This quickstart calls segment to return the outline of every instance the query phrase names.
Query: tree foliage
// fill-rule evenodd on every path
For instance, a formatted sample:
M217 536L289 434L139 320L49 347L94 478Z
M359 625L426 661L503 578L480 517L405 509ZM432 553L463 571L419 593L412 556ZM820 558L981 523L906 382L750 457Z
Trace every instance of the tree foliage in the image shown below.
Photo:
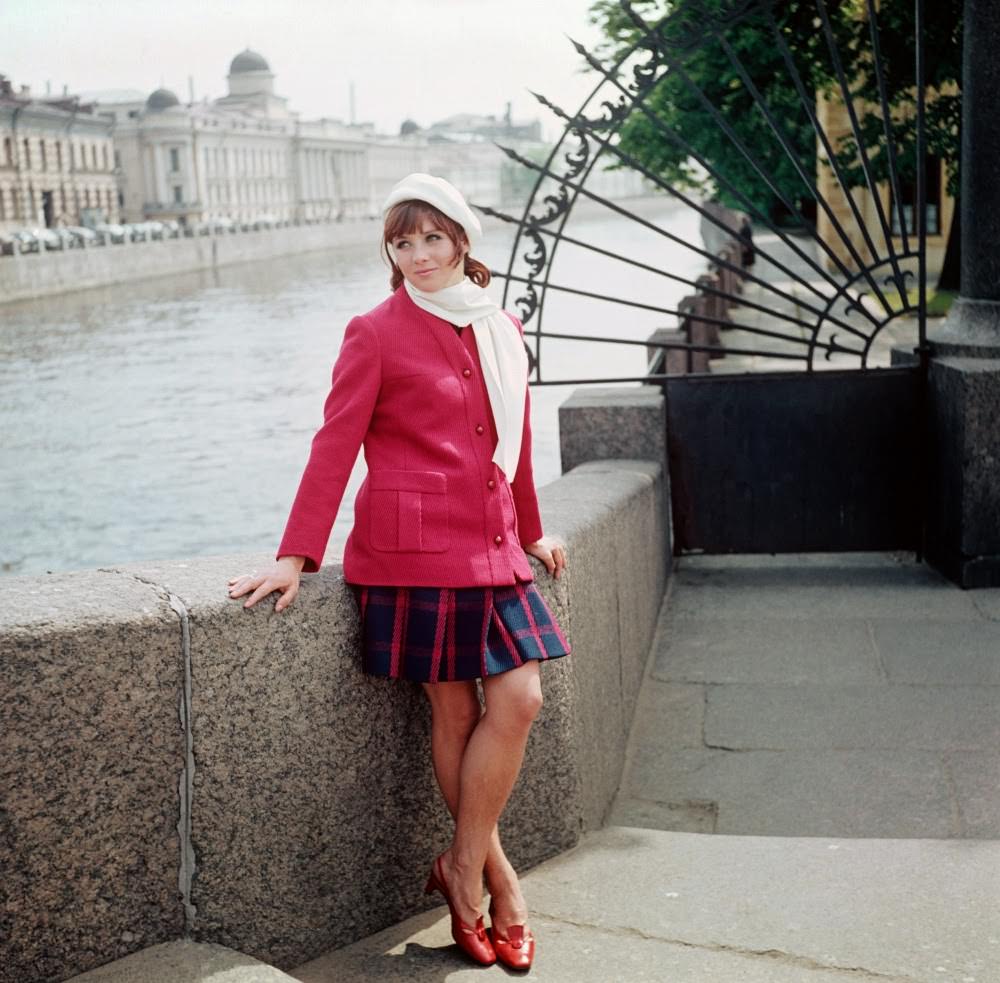
M728 204L743 209L747 204L733 188L764 214L780 215L787 205L810 214L817 163L817 138L808 114L820 92L840 98L835 59L827 43L816 0L784 0L780 3L750 5L744 0L634 0L630 7L655 29L669 67L620 130L620 147L670 184L712 191ZM957 192L959 147L962 0L934 0L926 15L927 148L947 164L953 194ZM862 143L868 149L875 180L888 177L888 158L881 114L864 109L878 104L879 92L873 67L871 30L863 0L827 0L824 7L849 93L860 111ZM877 20L885 87L898 166L904 183L914 175L915 151L914 100L915 60L913 0L880 0ZM591 9L592 20L601 27L606 40L598 54L614 62L643 40L643 33L617 0L596 0ZM836 140L833 150L851 185L865 183L855 142L849 137ZM701 156L720 176L714 180L692 165L692 155ZM743 69L772 116L773 128L738 69ZM796 87L792 64L801 79L801 91ZM789 147L787 151L774 131L775 127ZM773 23L764 10L773 10Z

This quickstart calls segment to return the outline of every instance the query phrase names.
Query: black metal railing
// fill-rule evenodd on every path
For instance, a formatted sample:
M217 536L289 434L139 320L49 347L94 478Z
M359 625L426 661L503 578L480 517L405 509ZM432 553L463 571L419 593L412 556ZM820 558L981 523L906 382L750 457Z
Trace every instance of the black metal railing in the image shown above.
M496 273L505 280L504 298L526 323L535 383L638 381L639 377L558 379L546 372L545 340L555 339L631 345L647 343L620 336L577 334L548 329L544 318L546 299L567 294L678 318L678 333L654 343L664 351L663 369L683 364L688 371L707 371L711 359L736 353L780 359L811 371L826 362L870 368L873 342L898 317L914 318L914 349L927 364L923 0L916 0L916 64L906 69L913 82L915 136L909 168L916 176L915 217L909 218L901 192L903 152L896 142L876 0L864 0L859 13L868 20L868 88L862 98L845 67L826 0L815 0L816 57L823 57L829 81L826 97L840 104L847 120L847 134L827 132L817 108L818 89L790 46L781 6L770 0L687 0L670 6L666 16L647 23L626 0L618 6L634 32L635 44L609 63L574 42L597 81L578 112L570 114L540 95L537 100L566 124L547 160L534 162L505 147L506 155L537 176L528 204L519 218L484 206L480 210L517 226L507 269ZM733 240L728 216L677 181L669 180L630 151L622 129L637 119L703 171L704 180L744 212L780 248L756 250L776 275L764 276L743 267L737 248L714 251L629 207L597 193L587 182L600 162L637 171L654 191L697 213L702 223ZM759 186L765 188L785 213L781 222L759 205L742 184L693 146L658 114L653 94L669 77L707 116ZM729 67L775 150L798 182L794 193L744 140L725 106L715 105L686 69L691 55L710 45ZM581 201L705 259L711 271L694 279L671 272L647 257L607 248L574 231L570 216ZM638 270L693 289L693 294L676 304L643 302L625 292L606 293L566 278L554 265L562 243L582 248L616 266ZM795 113L807 121L818 149L819 165L810 167L788 122L789 107L773 107L740 55L737 34L750 20L769 37L796 96ZM726 326L739 330L739 347L725 346L718 331ZM865 124L875 116L881 123L875 145ZM854 160L845 163L845 145L854 147ZM742 316L748 310L768 315L766 319Z

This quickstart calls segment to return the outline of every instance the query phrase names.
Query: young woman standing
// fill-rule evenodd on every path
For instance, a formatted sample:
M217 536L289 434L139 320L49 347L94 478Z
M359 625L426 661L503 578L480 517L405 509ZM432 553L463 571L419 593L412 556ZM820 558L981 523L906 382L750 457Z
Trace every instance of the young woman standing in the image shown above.
M277 590L276 611L294 602L302 572L317 572L357 453L363 445L369 472L355 500L355 521L344 551L344 577L357 595L362 625L362 666L366 673L421 682L432 706L432 756L436 778L456 825L452 844L433 864L426 891L440 890L450 908L454 941L476 962L529 969L535 948L518 879L502 848L496 825L519 773L530 728L542 704L539 663L570 653L568 644L534 584L527 553L538 558L557 579L567 563L564 547L543 535L532 474L527 361L518 320L500 309L487 295L488 269L468 254L481 235L480 223L458 191L445 180L418 172L397 183L384 205L383 247L391 267L392 295L375 309L350 320L335 367L330 391L273 568L230 580L230 597L249 595L246 608ZM484 875L491 898L489 931L480 912ZM486 710L480 708L476 679L481 681Z

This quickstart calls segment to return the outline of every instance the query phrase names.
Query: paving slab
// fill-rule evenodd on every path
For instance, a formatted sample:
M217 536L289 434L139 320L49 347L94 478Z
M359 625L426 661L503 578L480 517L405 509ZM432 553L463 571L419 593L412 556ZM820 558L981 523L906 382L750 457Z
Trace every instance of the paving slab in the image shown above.
M652 744L663 748L704 747L704 724L706 700L704 685L667 683L649 677L645 682L638 698L631 736L631 741L636 744Z
M877 619L872 620L872 637L890 683L946 684L960 682L964 684L1000 686L1000 622L986 621L972 621L959 624L915 618L911 620L897 619L893 620Z
M874 687L852 686L709 686L704 738L708 746L735 749L784 749L793 748L967 750L988 750L1000 746L1000 691L994 687L906 685Z
M897 554L682 557L653 645L651 663L633 725L625 773L611 815L614 823L670 830L732 834L990 838L1000 835L1000 687L1000 624L986 616L1000 591L961 591L929 569Z
M609 817L609 825L698 833L714 833L718 831L718 820L719 802L705 799L680 799L676 801L662 801L646 798L640 795L623 792L616 799Z
M987 618L996 621L1000 621L1000 589L982 589L972 592L972 599L975 606L982 615Z
M912 554L816 554L769 556L694 556L681 559L676 572L670 616L711 619L758 618L763 614L778 613L784 620L851 619L898 617L932 619L966 622L985 619L973 598L978 592L962 591L926 565L914 563Z
M275 968L246 955L219 945L180 940L151 947L73 978L67 983L293 983L294 978Z
M588 835L579 847L539 866L523 879L540 948L533 970L521 978L578 983L739 981L745 983L996 983L1000 971L1000 843L974 841L868 840L715 836L613 827ZM445 909L437 909L290 971L302 983L354 983L358 981L456 981L508 976L500 966L483 969L469 965L451 943Z
M944 757L954 785L958 816L964 836L1000 839L1000 747L986 752L953 752Z
M619 794L619 803L633 797L680 807L687 803L716 803L716 829L719 833L788 836L945 837L962 835L953 783L940 753L915 751L760 751L736 752L714 749L668 749L645 746L635 748ZM688 824L666 824L671 815L667 810L663 829L691 829ZM614 819L621 822L628 813L619 813L615 806Z
M661 645L656 652L652 673L655 679L679 682L746 683L879 683L885 680L872 637L871 624L863 619L790 619L769 614L770 604L761 613L745 618L716 618L708 605L697 617L679 615L671 617ZM678 605L687 605L687 598L678 598Z

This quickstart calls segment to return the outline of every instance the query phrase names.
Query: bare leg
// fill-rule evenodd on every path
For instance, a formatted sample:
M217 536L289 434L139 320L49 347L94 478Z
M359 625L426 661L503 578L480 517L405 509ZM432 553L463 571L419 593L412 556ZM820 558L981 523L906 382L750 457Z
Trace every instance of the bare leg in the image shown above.
M482 875L492 849L499 848L496 824L519 773L530 728L542 702L538 663L529 663L485 680L486 709L468 738L458 771L458 801L455 840L441 863L460 917L471 924L477 916L482 896ZM490 872L499 928L502 932L514 917L515 923L523 923L526 913L514 873L500 851ZM452 780L446 777L446 783L453 787ZM444 771L450 770L446 761Z
M454 818L458 815L462 761L470 738L480 721L481 710L474 682L447 682L424 685L432 707L432 755L435 774L448 808ZM490 836L484 871L495 909L494 917L502 932L511 924L525 924L527 913L515 871L503 851L498 830L495 823ZM446 863L446 878L451 868Z

